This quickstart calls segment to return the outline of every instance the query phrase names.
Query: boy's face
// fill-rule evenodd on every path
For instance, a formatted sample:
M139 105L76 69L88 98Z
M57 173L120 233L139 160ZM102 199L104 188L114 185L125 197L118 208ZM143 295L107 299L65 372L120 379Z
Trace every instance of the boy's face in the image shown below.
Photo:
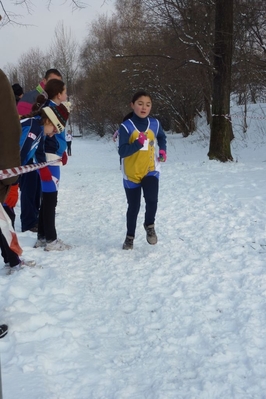
M140 98L133 103L131 103L131 107L136 115L141 118L144 118L148 116L151 110L152 104L150 97L146 96L141 96Z
M66 86L63 91L63 92L58 94L57 97L61 104L62 101L63 102L67 101L67 91Z
M49 122L51 121L47 119L44 124L44 134L49 136L50 137L57 133L58 133L56 127L51 123L53 122Z

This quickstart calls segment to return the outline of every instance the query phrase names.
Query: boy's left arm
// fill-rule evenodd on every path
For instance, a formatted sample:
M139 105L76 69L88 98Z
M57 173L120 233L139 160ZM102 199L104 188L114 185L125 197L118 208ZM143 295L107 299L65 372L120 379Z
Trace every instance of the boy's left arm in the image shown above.
M167 155L166 157L167 147L167 142L166 135L163 129L162 128L160 123L159 122L159 127L157 135L157 140L159 148L159 161L164 162L166 161Z
M41 163L46 162L46 157L45 153L44 148L45 137L43 136L42 136L39 143L37 147L34 155L34 159L35 159L37 163Z

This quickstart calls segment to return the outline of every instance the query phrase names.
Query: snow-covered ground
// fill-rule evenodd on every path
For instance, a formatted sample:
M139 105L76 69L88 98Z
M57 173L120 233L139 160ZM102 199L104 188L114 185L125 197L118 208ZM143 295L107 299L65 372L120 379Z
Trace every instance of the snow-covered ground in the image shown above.
M232 145L233 162L223 164L208 160L208 129L201 122L197 133L185 139L178 135L168 134L168 160L162 167L156 229L159 240L157 246L150 246L146 241L143 224L144 204L140 211L134 249L126 252L121 249L125 234L126 202L115 144L110 139L88 138L75 138L72 145L73 155L62 169L62 175L56 221L59 238L73 246L69 251L48 253L40 249L32 249L36 237L32 232L20 233L19 204L16 208L18 237L26 260L35 259L40 268L28 268L8 276L0 276L0 322L9 324L9 334L0 341L3 393L3 399L249 399L266 399L266 165L266 104L260 109L250 107L248 132L244 135L241 131L242 118L235 116L233 121L236 138ZM4 266L0 259L0 269Z

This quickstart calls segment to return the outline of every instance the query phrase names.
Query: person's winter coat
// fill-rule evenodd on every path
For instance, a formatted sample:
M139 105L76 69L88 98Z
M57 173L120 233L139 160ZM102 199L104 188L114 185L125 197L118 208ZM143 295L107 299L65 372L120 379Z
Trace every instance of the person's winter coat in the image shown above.
M19 144L21 132L21 127L18 113L16 107L13 91L7 77L0 68L0 170L13 167L20 166L20 148ZM10 185L17 181L17 177L12 177L0 181L0 202L3 203Z

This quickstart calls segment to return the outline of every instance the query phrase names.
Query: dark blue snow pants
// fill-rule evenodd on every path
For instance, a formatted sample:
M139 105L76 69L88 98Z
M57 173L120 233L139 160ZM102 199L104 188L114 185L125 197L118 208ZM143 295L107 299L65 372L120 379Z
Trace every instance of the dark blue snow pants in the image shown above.
M41 188L40 179L39 175L37 171L31 171L33 172L26 173L20 176L19 185L21 193L20 197L21 207L21 213L20 217L21 221L21 228L22 232L26 231L32 228L37 225L38 221L40 205L41 195Z
M135 238L135 233L138 213L139 213L141 201L141 190L143 190L143 195L146 203L144 222L146 226L154 224L157 207L158 200L159 182L158 178L154 176L147 176L142 179L140 186L133 188L125 188L128 206L126 217L127 219L127 235Z

